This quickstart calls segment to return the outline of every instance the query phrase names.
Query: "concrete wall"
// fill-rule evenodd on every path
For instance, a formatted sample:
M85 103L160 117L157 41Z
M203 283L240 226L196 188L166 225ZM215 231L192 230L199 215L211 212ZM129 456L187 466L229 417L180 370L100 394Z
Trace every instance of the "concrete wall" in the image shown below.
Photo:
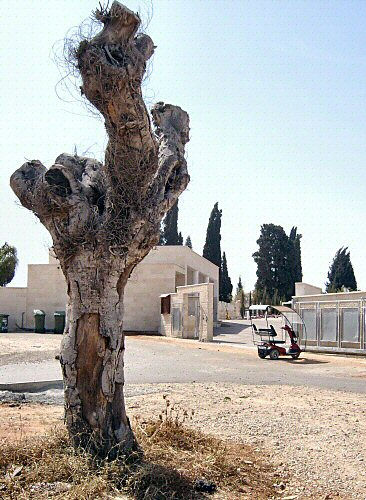
M125 331L150 331L158 332L160 324L160 295L166 293L174 293L176 289L175 276L177 270L181 270L181 268L173 264L144 264L136 267L126 285L124 300L124 317L123 326Z
M185 269L186 281L185 285L197 284L200 282L210 282L214 284L214 300L216 303L215 307L217 308L219 293L219 268L209 261L186 246L159 246L153 248L140 265L148 263L173 263ZM189 282L192 278L193 282Z
M204 283L206 284L189 285L177 288L177 292L170 295L171 307L169 314L161 314L161 334L168 337L189 338L196 338L195 334L198 333L198 339L203 342L209 342L213 340L213 321L214 287L213 283ZM196 317L189 312L189 299L190 295L198 298L199 304L199 313L197 316L198 322L198 332L196 332ZM173 327L173 309L179 310L181 319L180 322L180 329L175 331Z
M0 313L9 314L9 318L8 319L9 323L8 327L9 331L17 331L16 324L21 325L22 323L22 313L25 313L26 309L26 303L27 287L0 287Z
M303 282L298 282L296 283L295 284L295 296L301 296L308 295L321 294L323 290L319 287L314 286Z
M52 329L54 326L54 312L58 310L66 310L67 296L65 279L60 266L56 264L41 264L33 265L28 265L28 283L26 303L26 326L31 329L34 325L34 309L42 309L46 314L46 328Z
M353 292L346 292L330 293L307 295L297 296L297 295L293 297L293 303L295 304L299 302L326 302L344 300L358 300L366 297L366 291L355 291Z

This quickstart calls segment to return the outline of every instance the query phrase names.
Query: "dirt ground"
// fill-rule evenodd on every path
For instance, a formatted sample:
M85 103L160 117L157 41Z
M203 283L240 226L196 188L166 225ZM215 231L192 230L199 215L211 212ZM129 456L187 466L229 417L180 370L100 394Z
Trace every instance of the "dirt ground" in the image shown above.
M190 414L194 411L192 419L188 418L187 425L199 428L210 434L236 441L241 441L252 445L257 452L261 452L275 466L280 497L286 498L341 498L346 499L365 498L366 494L366 439L366 395L313 389L277 386L248 386L237 384L149 384L130 386L127 399L128 415L143 418L155 416L166 409L165 394L175 412ZM28 404L15 405L0 404L0 439L18 438L42 432L62 423L62 406Z

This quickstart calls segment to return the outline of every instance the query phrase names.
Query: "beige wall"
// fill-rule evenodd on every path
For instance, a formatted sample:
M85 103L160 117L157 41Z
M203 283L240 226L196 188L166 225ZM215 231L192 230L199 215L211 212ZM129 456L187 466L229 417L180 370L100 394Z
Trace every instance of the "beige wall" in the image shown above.
M0 287L0 313L7 314L9 315L9 323L8 327L9 331L16 331L16 322L20 327L22 323L22 313L25 313L26 309L26 302L27 288L23 287L22 288L16 287Z
M213 340L213 321L214 285L211 283L204 283L206 284L189 285L177 288L177 292L170 295L171 307L169 314L161 314L161 334L168 337L191 338L195 338L195 334L198 333L199 340L203 342L208 342ZM197 332L195 326L196 320L195 316L189 314L189 296L194 296L198 297L199 303L199 323ZM172 313L173 309L179 309L181 318L180 330L174 331L173 324Z
M174 264L161 264L141 264L136 267L126 285L124 300L124 317L123 326L125 331L158 331L160 324L160 295L164 293L170 293L175 292L175 273L182 269Z
M319 287L314 286L303 282L298 282L296 283L295 284L295 296L301 296L308 295L321 294L323 290Z
M39 264L28 266L28 283L26 305L26 326L30 328L34 327L34 309L42 309L46 314L46 328L52 329L54 326L54 312L58 310L65 310L67 301L66 284L63 274L59 265L55 264Z
M201 272L201 279L213 281L216 292L216 300L218 300L218 267L214 265L185 246L163 246L154 248L142 262L136 267L126 285L124 301L124 329L128 331L158 331L160 324L160 295L166 293L175 293L177 286L186 285L188 269L198 277ZM46 314L46 328L52 329L54 325L54 312L58 310L65 310L67 301L66 286L63 274L57 260L50 250L49 259L49 264L28 265L28 287L21 289L8 287L0 290L3 304L6 310L0 312L10 312L11 316L10 321L15 324L15 317L21 324L21 313L25 311L25 326L32 329L34 325L34 309L44 310ZM23 290L17 293L13 290Z
M185 269L185 273L189 281L190 277L192 277L192 271L199 271L201 279L205 282L211 281L214 285L214 296L218 298L219 271L218 267L186 246L159 246L153 248L140 265L147 263L173 263L180 266ZM186 282L186 285L193 283Z
M354 292L349 292L329 293L309 295L297 296L293 297L293 303L304 302L326 302L342 300L358 300L362 298L366 298L366 291L356 291Z

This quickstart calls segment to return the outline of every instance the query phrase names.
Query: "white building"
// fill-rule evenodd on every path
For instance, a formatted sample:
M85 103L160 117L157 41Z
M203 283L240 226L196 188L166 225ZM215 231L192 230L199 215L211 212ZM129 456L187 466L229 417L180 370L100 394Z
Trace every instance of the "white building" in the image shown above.
M343 292L333 293L322 293L321 288L303 283L295 283L295 295L292 300L293 306L303 319L306 327L306 347L310 350L336 352L366 353L366 291Z
M125 313L124 318L124 331L153 332L158 332L161 324L160 309L160 295L165 294L175 293L179 286L207 283L213 283L213 315L215 320L217 315L219 272L219 268L186 246L156 246L150 252L136 268L131 275L126 286L124 298ZM17 331L17 325L27 328L34 328L34 310L41 309L46 313L46 329L52 329L54 325L54 311L65 310L67 299L65 280L59 264L50 251L48 264L32 264L28 266L28 274L27 287L0 287L0 313L9 314L9 331Z

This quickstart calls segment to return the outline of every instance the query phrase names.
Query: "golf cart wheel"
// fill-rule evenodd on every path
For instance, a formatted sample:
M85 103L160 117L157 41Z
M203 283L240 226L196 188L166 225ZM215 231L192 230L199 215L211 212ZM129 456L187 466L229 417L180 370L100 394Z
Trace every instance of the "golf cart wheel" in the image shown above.
M271 360L276 360L278 359L280 354L278 350L279 349L273 349L271 350L269 355Z
M294 360L299 358L300 354L300 351L292 354L291 355L292 359L294 359Z
M267 355L268 354L264 351L259 351L258 349L258 355L261 359L265 359Z

